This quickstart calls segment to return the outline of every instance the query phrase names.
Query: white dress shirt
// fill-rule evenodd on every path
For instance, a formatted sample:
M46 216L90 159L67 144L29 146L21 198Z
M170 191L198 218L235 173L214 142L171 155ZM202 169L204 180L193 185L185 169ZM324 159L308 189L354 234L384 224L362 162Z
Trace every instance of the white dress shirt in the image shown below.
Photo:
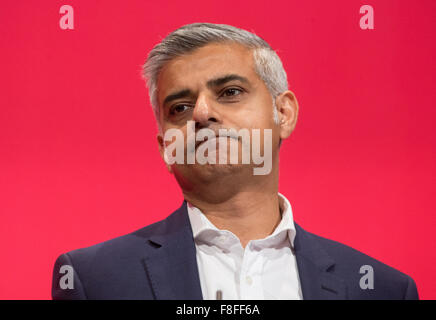
M230 231L217 229L199 209L188 203L188 212L196 248L196 255L202 292L204 300L214 300L219 289L222 293L222 300L251 300L278 299L301 300L302 296L296 259L293 250L294 240L296 233L293 221L292 208L289 202L283 195L279 194L282 217L281 221L272 234L263 239L252 240L243 248L238 237Z

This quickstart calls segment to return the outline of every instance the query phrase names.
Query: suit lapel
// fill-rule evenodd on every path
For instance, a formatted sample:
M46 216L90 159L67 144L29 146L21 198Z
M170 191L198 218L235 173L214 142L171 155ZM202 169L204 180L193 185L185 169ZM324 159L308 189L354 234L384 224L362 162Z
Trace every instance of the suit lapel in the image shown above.
M303 296L304 300L320 300L343 299L347 299L346 290L346 285L342 279L333 274L335 262L319 244L312 234L308 233L296 224L295 251Z
M196 250L185 202L182 206L165 220L160 230L148 239L149 253L143 261L156 299L163 300L181 299L194 300L203 300L196 258Z
M148 253L143 261L156 299L165 300L179 299L194 300L203 300L196 258L196 250L185 201L180 208L167 218L157 231L148 240ZM303 296L304 300L316 300L347 299L346 286L342 279L333 274L335 262L319 244L315 237L296 224L296 235L294 246Z

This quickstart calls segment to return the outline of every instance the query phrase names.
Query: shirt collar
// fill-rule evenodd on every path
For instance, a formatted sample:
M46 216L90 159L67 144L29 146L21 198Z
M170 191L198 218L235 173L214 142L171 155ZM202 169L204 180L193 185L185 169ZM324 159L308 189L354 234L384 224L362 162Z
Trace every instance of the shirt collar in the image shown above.
M251 241L259 247L266 247L274 245L277 241L281 241L286 235L292 248L294 247L294 242L296 231L293 220L293 213L291 204L286 197L279 193L278 192L280 206L282 214L282 218L279 224L273 232L272 234L262 239L253 240ZM221 230L211 223L209 219L202 213L200 209L187 202L187 209L193 234L194 240L215 244L216 239L223 238L223 235L227 237L232 236L237 239L234 234L227 230Z

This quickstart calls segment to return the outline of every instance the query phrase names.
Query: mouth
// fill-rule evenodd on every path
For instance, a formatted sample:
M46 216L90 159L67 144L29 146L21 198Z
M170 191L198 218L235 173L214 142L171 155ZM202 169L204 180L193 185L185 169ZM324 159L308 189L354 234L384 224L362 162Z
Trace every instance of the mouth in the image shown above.
M228 135L223 136L217 135L215 137L209 138L205 140L200 141L196 141L195 146L196 150L199 145L200 145L207 142L211 142L212 140L216 142L220 138L226 138L238 140L239 139L232 136Z
M212 140L216 140L218 136L214 136L216 137L205 139L200 141L196 141L195 146L196 150L198 146L204 143Z

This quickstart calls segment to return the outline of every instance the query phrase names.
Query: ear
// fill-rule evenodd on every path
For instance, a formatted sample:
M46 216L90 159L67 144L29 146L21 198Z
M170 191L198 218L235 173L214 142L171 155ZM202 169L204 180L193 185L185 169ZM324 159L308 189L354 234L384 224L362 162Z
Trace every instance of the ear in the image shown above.
M157 139L159 147L159 151L162 159L164 161L168 171L169 171L172 175L173 171L171 167L165 160L165 149L164 140L161 134L157 134Z
M276 105L279 117L280 134L280 138L284 139L288 138L295 128L297 121L299 108L297 100L295 96L291 91L287 90L276 97Z

